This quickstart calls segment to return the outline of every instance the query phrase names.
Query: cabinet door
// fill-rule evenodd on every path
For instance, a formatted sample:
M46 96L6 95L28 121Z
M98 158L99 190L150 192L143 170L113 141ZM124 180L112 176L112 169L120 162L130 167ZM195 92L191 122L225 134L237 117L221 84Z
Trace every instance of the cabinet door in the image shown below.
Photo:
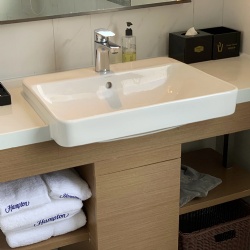
M173 250L178 248L178 228L179 206L180 168L180 158L175 159L141 166L130 167L129 169L122 170L113 173L96 176L96 215L98 247L99 250L120 250L124 249L139 250ZM115 162L119 165L132 164L133 161L119 158ZM95 166L100 169L103 165L99 163Z

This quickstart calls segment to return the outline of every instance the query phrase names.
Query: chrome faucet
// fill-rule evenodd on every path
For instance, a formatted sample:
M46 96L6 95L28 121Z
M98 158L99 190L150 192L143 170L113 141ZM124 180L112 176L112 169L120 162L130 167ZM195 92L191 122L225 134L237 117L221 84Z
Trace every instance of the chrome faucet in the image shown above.
M95 43L94 41L95 46L94 50L95 54L95 71L98 72L105 72L110 71L110 58L109 53L115 54L119 52L120 46L116 44L109 41L109 37L116 36L113 32L106 29L100 28L102 29L97 29L94 31L94 35Z

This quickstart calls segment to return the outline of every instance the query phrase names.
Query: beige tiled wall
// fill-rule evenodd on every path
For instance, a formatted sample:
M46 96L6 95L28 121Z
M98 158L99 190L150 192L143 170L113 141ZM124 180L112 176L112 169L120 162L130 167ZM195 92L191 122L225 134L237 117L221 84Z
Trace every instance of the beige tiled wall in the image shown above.
M223 20L223 24L226 26L242 31L242 51L243 53L250 54L250 27L249 29L250 23L250 14L249 16L250 8L250 1L248 0L234 1L236 0L224 0Z
M250 54L250 31L249 27L250 19L248 12L250 8L250 0L237 1L231 0L194 0L190 3L141 9L89 15L68 18L30 22L4 25L0 25L0 80L15 78L26 76L93 66L93 33L94 29L102 27L112 29L116 34L114 41L120 43L126 27L125 23L130 20L133 24L133 29L137 39L137 58L142 59L151 57L164 56L168 54L168 33L170 32L186 30L192 26L199 28L218 26L223 25L241 30L243 35L242 52ZM120 61L119 55L118 58L113 58L113 61Z
M116 33L115 42L120 43L126 27L125 23L130 20L133 24L133 29L137 39L137 58L142 59L151 57L164 56L168 54L168 33L176 31L186 30L195 24L197 27L209 25L222 25L222 7L223 0L195 0L190 3L157 7L107 13L90 15L68 18L14 24L0 25L0 80L8 79L53 72L93 66L93 33L94 29L102 27L111 29ZM200 14L204 11L204 7L210 6L211 3L213 5L209 9L210 15L207 11L205 16Z
M197 28L203 28L214 27L222 24L222 18L223 4L224 0L193 0L194 2L194 26Z
M36 22L20 23L16 24L0 25L0 80L20 77L24 75L29 75L38 74L55 71L55 56L53 33L53 25L52 20L45 20L47 21Z

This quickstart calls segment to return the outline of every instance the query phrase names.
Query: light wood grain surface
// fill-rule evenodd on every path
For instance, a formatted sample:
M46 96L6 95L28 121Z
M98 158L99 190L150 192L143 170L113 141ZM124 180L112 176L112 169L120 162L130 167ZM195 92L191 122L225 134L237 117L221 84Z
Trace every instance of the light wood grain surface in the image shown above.
M177 250L179 205L180 157L181 144L184 143L250 129L250 103L243 103L238 105L235 113L230 116L190 124L167 131L146 136L111 142L93 144L71 148L62 148L52 141L15 148L0 151L0 181L2 182L68 168L75 167L90 186L93 193L92 198L87 201L85 205L88 221L86 228L30 246L20 248L20 250L48 250L76 243L90 239L91 248L97 250L137 249ZM215 190L207 199L191 203L179 212L184 213L229 200L249 195L248 175L237 166L229 173L216 168L221 166L217 161L217 156L211 156L209 152L204 161L208 163L211 157L214 161L206 165L206 170L211 168L212 173L216 173L226 180L223 188ZM184 156L184 160L199 168L203 158L197 158L193 156ZM0 250L10 250L2 234L0 234Z

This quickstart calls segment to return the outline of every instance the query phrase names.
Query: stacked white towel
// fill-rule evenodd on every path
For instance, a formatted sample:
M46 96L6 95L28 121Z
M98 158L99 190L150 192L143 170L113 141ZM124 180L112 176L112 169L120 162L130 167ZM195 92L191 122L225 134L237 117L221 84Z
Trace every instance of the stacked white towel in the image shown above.
M86 223L86 219L85 215L81 209L77 214L68 219L56 222L57 223L41 226L43 227L29 228L24 230L12 231L6 232L6 240L10 247L14 248L17 247L24 246L32 244L46 240L52 237L52 236L56 236L64 234L75 230L85 225Z
M91 197L92 194L87 183L82 179L80 177L77 173L77 172L71 169L64 169L66 170L57 171L50 173L42 175L42 177L47 185L49 190L49 194L51 198L57 199L72 198L76 198L84 201L85 200Z
M0 183L0 227L6 237L7 243L13 248L33 244L50 238L50 237L59 235L76 230L86 224L86 217L82 209L83 201L91 197L91 192L86 182L80 178L75 171L70 169L51 173L45 175L26 178L4 183Z
M26 210L9 216L1 217L0 220L0 227L4 233L10 231L15 230L19 230L28 228L32 228L41 226L66 219L71 217L80 211L83 205L81 200L73 199L68 199L64 200L53 200L49 203L31 210Z
M2 217L8 215L13 214L17 212L22 211L33 208L49 203L51 200L48 194L48 191L46 185L40 176L32 176L34 177L29 177L3 183L0 183L0 216Z

